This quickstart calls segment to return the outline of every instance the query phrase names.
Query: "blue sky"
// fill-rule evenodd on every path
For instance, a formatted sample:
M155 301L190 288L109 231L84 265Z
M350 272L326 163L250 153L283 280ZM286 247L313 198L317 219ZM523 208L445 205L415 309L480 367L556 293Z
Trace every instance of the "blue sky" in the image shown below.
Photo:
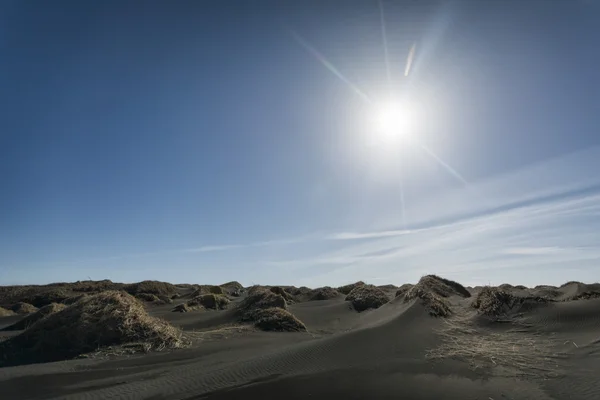
M385 1L326 2L145 2L143 9L137 2L3 2L0 13L0 121L0 285L106 278L126 282L155 279L177 282L217 283L235 279L246 284L338 285L360 279L380 284L414 282L425 273L436 273L470 285L491 283L558 284L570 280L596 281L600 252L597 239L600 228L600 64L600 4L594 1L488 2ZM409 142L381 142L370 120L375 105L387 100L391 92L419 110ZM404 76L411 47L415 49L409 73Z

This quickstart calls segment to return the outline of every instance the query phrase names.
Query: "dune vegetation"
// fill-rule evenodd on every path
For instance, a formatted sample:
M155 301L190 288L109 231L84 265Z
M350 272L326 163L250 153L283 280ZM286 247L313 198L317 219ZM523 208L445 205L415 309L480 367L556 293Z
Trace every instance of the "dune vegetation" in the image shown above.
M132 296L122 291L108 291L85 297L68 307L64 307L40 319L20 334L0 344L0 352L4 354L4 359L0 361L0 366L24 363L53 361L71 358L107 346L115 346L134 343L139 345L144 351L181 347L185 345L181 331L162 320L149 316L141 303Z
M346 301L350 301L354 309L360 312L369 309L376 309L389 302L389 298L382 290L375 286L363 284L364 285L356 285L348 294L345 299Z

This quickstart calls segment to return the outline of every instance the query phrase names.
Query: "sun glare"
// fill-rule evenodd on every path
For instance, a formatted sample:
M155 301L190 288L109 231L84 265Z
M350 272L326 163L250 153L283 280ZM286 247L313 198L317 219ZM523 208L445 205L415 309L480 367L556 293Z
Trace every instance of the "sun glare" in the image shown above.
M415 114L413 109L406 103L395 102L391 102L381 106L375 110L373 117L373 121L375 132L379 137L379 139L385 142L393 142L410 140L415 135Z

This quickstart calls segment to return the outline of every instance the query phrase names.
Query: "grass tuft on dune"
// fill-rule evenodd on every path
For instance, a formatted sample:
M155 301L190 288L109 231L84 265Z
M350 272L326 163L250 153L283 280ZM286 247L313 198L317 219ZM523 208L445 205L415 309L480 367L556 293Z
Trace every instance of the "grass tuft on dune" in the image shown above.
M285 331L289 332L298 331L306 331L306 326L290 312L281 308L275 307L272 308L255 310L253 313L252 318L256 327L262 330L269 331Z
M54 314L66 308L65 304L57 303L53 303L40 308L40 309L35 312L26 316L26 317L11 325L2 329L2 330L6 331L23 330L30 328L29 327L53 314Z
M481 289L472 303L472 306L480 312L480 313L489 317L498 317L504 315L518 308L525 303L545 303L553 300L545 297L535 296L517 296L498 287L494 287L486 286Z
M11 309L13 311L17 314L30 314L35 312L39 309L38 308L28 303L23 302L19 302L16 304L12 306Z
M219 294L204 294L194 298L187 302L187 306L191 308L200 307L206 309L221 310L226 309L230 302L228 298L223 295Z
M15 314L15 312L11 310L6 309L2 307L0 307L0 317L2 317L11 316Z
M291 294L289 293L283 288L279 286L272 286L274 287L270 287L270 291L283 297L288 303L293 301L294 300Z
M327 300L335 298L339 296L340 296L340 292L333 288L326 286L327 287L323 287L312 290L310 294L309 300L314 301L323 300Z
M287 311L287 303L282 295L275 293L271 290L260 286L253 286L248 291L248 295L239 305L236 311L241 322L251 322L256 327L262 330L277 331L304 331L306 328L303 323Z
M124 290L128 293L135 296L142 293L151 294L158 296L162 295L167 296L171 296L177 293L176 287L170 283L166 282L146 280L141 282L125 285Z
M395 298L396 297L404 296L414 285L412 284L408 284L408 283L400 286L397 290L395 294Z
M447 317L452 314L450 306L447 300L435 293L427 288L429 287L418 284L410 288L404 295L404 300L407 301L419 299L426 308L431 316L436 317Z
M389 302L388 296L380 289L372 285L358 285L348 294L345 300L351 302L355 310L360 312L369 309L376 309Z
M337 288L338 292L343 293L341 294L348 295L355 287L364 285L366 284L362 281L359 281L354 283L341 286Z
M449 297L454 295L466 298L471 297L470 292L465 287L458 283L435 275L426 275L421 278L417 285L426 290L434 293L442 297Z
M162 320L149 316L141 303L132 296L122 291L108 291L83 298L72 305L39 320L22 333L0 344L0 352L4 354L4 359L0 361L0 366L12 365L25 363L46 362L67 359L108 346L115 346L129 344L138 344L145 351L184 347L181 331Z

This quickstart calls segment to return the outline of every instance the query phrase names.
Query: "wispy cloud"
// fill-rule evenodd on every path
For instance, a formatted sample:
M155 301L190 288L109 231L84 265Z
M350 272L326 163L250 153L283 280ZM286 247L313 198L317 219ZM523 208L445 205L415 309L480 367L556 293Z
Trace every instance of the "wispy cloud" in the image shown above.
M403 235L410 233L410 231L406 230L388 230L390 231L368 232L342 232L333 234L327 237L328 239L335 240L344 240L365 239L391 237Z
M556 253L562 250L560 247L515 247L511 248L504 249L504 254L515 255L534 255L532 256L540 255L544 255Z

